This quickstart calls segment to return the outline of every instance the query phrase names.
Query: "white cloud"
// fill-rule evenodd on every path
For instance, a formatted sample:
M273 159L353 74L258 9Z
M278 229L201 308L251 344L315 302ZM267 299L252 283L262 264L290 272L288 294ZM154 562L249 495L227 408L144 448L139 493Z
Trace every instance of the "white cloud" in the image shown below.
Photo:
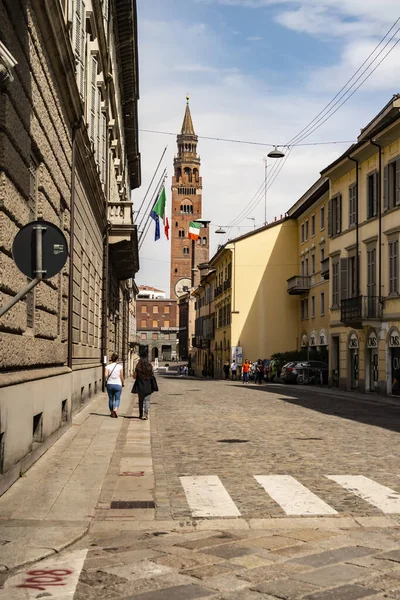
M266 80L234 67L225 68L227 50L222 40L203 24L189 24L178 21L144 21L139 14L140 40L140 128L174 132L180 131L185 105L185 96L189 91L194 126L199 135L284 144L316 115L346 79L369 53L370 41L352 42L344 47L340 65L303 74L303 84L283 92L273 87L275 72ZM201 172L203 179L203 217L211 220L214 225L226 225L241 212L262 183L264 174L263 156L269 151L267 147L221 142L199 139L198 150L202 160ZM294 150L267 196L268 221L285 212L319 176L319 171L347 148L343 146L305 146ZM352 140L395 91L395 53L392 60L387 62L387 70L374 74L367 94L357 96L357 102L349 102L309 140ZM138 275L138 282L169 290L169 245L164 239L153 243L153 225L141 251L141 270ZM170 211L170 188L176 140L172 137L142 133L140 144L142 159L143 187L133 195L137 210L163 149L168 143L168 150L165 164L168 169L167 192ZM256 217L257 224L262 224L264 211L262 193L260 202L244 216ZM252 223L244 218L240 224L248 229L233 230L231 236L251 230ZM221 239L213 234L212 239L212 253ZM278 4L271 2L249 2L255 6ZM384 90L385 94L371 94L373 89ZM344 8L343 0L336 0L335 4ZM310 0L302 5L317 5ZM334 5L324 0L319 5ZM382 0L381 4L388 4L389 0ZM270 173L275 168L271 162ZM357 1L348 1L355 6Z

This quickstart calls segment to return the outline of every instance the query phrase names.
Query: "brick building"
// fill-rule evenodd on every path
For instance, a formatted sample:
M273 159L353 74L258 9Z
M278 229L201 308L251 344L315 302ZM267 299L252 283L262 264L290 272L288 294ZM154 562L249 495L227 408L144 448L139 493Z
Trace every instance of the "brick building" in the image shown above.
M176 360L177 332L178 332L177 319L177 303L175 299L171 299L159 298L155 299L149 298L138 298L136 303L137 335L137 339L141 351L147 351L149 358L153 361L157 359L164 361Z
M188 239L189 221L201 220L202 214L202 179L200 175L200 158L197 154L197 144L198 138L195 133L187 96L187 103L181 131L177 138L178 153L174 160L174 175L172 179L171 245L170 298L177 298L199 282L198 270L194 271L198 264L208 262L209 252L209 230L207 224L200 229L200 236L196 243Z
M95 1L87 0L1 0L0 6L0 298L3 305L28 283L14 264L11 251L13 238L24 225L35 219L49 220L64 231L69 246L69 258L62 272L48 281L42 282L0 319L0 494L64 432L72 417L102 386L104 357L116 350L126 365L128 355L129 305L134 296L132 279L139 268L136 229L132 216L131 190L140 186L140 163L137 116L138 84L136 14L136 0Z

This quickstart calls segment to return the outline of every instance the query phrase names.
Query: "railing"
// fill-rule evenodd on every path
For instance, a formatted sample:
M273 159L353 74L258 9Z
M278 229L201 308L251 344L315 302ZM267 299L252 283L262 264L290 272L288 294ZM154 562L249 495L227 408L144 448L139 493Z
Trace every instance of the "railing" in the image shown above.
M350 322L360 322L372 319L382 319L383 307L382 297L376 296L359 296L353 298L343 299L341 302L341 321L345 323Z
M108 202L108 220L114 225L132 225L132 202Z
M224 291L225 291L231 288L231 281L232 280L228 279L223 282L223 287Z
M329 257L321 261L321 276L325 279L329 279Z
M224 292L222 283L220 286L215 287L214 292L214 298L216 298L223 294L223 290Z
M300 294L309 291L310 287L310 276L302 276L298 275L292 277L287 280L288 287L287 290L289 294Z

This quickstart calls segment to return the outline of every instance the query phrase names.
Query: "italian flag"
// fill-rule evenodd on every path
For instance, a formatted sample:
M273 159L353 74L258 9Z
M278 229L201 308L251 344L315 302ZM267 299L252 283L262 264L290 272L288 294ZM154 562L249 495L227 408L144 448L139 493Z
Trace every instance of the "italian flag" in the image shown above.
M195 222L196 221L191 221L189 225L188 236L189 239L196 240L199 238L201 226L201 223Z

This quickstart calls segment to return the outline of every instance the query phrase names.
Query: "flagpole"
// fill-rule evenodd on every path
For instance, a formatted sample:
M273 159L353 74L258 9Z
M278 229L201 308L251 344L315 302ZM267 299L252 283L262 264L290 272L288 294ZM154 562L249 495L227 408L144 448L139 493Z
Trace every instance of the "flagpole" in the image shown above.
M166 169L165 168L160 178L153 194L140 221L138 225L138 229L141 229L142 224L145 220L147 215L147 220L152 209L157 201L158 195L159 197L160 190L166 179L167 175ZM145 222L144 230L145 229L147 221Z
M142 209L148 194L155 178L160 166L166 152L167 148L167 146L166 145L162 154L155 171L153 175L144 197L142 201L139 210L137 211L137 215L139 218L139 215Z
M158 190L150 212L148 216L141 234L139 238L139 250L140 250L142 246L146 236L149 230L151 222L151 212L156 204L159 196L165 184L165 182L167 178L167 174L165 174L158 188Z
M193 239L191 240L192 244L191 261L191 285L192 289L194 287L195 267L195 240Z

